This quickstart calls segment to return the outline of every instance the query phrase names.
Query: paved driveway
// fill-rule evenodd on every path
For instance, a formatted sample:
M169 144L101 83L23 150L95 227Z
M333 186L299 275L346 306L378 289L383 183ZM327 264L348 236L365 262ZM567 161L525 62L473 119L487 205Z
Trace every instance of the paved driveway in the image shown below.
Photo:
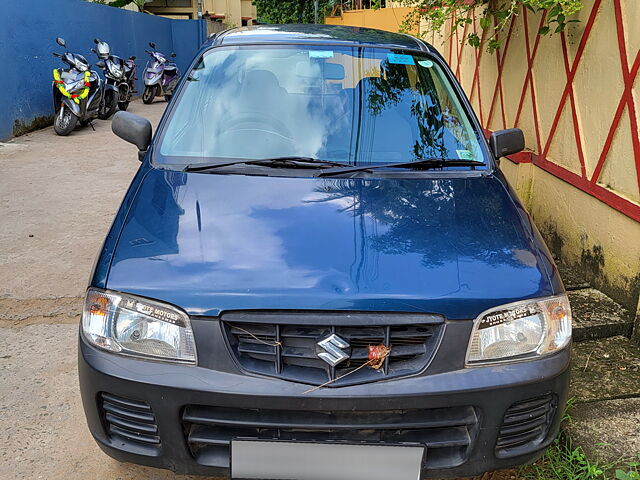
M130 465L122 465L103 454L93 441L86 427L79 395L76 369L77 327L81 300L94 259L119 204L138 165L135 147L120 140L111 133L110 122L96 120L94 132L90 127L75 131L70 137L57 137L51 127L0 145L0 446L0 479L81 479L85 480L128 479L188 479L164 471ZM150 106L134 101L129 111L148 117L156 125L167 103L158 101Z

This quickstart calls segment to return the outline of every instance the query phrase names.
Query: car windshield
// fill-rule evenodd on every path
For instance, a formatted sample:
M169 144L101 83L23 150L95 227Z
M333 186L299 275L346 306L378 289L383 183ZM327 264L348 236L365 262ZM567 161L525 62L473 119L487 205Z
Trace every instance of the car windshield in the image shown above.
M379 48L287 45L283 46L252 46L216 48L206 52L191 72L163 131L155 151L155 163L174 166L298 156L359 166L398 162L412 162L427 159L486 160L478 136L445 74L433 58L426 55Z

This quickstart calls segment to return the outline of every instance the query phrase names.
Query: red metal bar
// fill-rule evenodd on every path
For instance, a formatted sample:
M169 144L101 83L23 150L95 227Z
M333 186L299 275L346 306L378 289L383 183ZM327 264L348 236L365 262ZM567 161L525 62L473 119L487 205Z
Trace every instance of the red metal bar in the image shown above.
M523 107L527 89L530 88L531 94L532 106L534 118L534 125L536 136L536 140L537 152L541 152L542 148L535 88L533 81L533 65L536 58L541 36L536 34L533 51L531 49L529 39L528 16L528 10L523 6L523 15L525 34L525 40L528 66L526 75L522 90L518 108L514 124L517 128ZM543 27L547 12L545 11L541 17L540 21L537 32Z
M638 122L634 97L632 93L633 84L637 75L637 67L635 73L631 74L631 70L629 69L625 38L624 25L620 0L615 0L614 6L616 17L617 38L619 47L622 71L625 84L625 88L623 94L623 98L625 98L630 121L631 137L634 152L637 180L640 193L640 133L638 127ZM640 54L639 50L636 60Z
M614 117L597 164L592 175L591 181L594 185L599 178L607 156L612 145L615 134L626 105L628 105L629 97L633 100L632 92L633 82L637 75L640 68L640 50L631 69L629 78L632 80L625 85L625 89L617 107ZM638 154L634 147L636 166L636 170L640 170ZM637 124L636 124L635 136L632 130L632 138L636 137L635 142L638 142L637 135L638 137ZM630 128L634 129L633 122Z
M466 44L466 40L468 28L469 23L465 23L462 37L464 41L460 42L458 36L458 29L456 29L456 40L459 46L459 50L457 47L457 58L456 77L460 80L460 72L461 62L463 50ZM467 20L472 12L470 9L467 14Z
M572 118L573 123L574 135L582 177L586 179L586 170L585 161L581 137L580 127L577 115L577 111L574 93L573 82L572 80L569 87L569 95ZM568 53L565 34L561 31L561 40L563 56L566 74L568 79L571 75Z
M483 48L474 48L475 54L475 59L476 61L474 70L474 74L472 82L472 88L470 98L472 98L477 82L478 96L479 112L481 125L485 125L484 120L482 104L481 85L479 74L479 70L481 58L482 58ZM475 16L473 18L473 24L474 32L477 36L477 28ZM484 29L482 35L482 40L484 39Z
M512 35L513 28L516 20L512 18L512 19L505 43L503 56L500 55L500 48L496 52L496 56L498 75L496 80L496 84L490 106L489 115L487 125L490 125L493 115L494 107L498 92L500 92L501 100L501 106L503 121L503 128L506 128L506 119L505 115L502 85L502 72L508 49Z
M602 0L595 0L595 2L586 25L571 68L567 80L559 105L546 141L546 143L542 153L542 157L546 158L563 110L578 66L585 48L589 36L594 24Z
M579 189L591 195L629 217L640 222L640 205L632 202L597 184L593 184L586 179L542 157L533 156L533 163L544 170Z

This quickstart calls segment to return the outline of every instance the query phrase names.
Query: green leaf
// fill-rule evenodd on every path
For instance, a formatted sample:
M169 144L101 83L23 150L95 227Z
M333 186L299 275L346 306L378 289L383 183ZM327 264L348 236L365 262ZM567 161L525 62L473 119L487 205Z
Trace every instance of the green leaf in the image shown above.
M480 37L476 34L475 33L471 33L470 35L469 33L467 40L469 45L474 47L477 48L480 46L481 40L480 42Z
M501 43L499 40L495 39L491 39L488 44L488 48L490 53L492 53L500 47Z
M550 27L548 26L542 26L538 32L539 35L547 35L550 31Z
M480 27L484 30L489 29L491 26L491 20L487 17L481 17L480 20Z
M561 6L560 4L556 4L553 8L550 9L548 13L549 17L556 17L557 15L561 13Z

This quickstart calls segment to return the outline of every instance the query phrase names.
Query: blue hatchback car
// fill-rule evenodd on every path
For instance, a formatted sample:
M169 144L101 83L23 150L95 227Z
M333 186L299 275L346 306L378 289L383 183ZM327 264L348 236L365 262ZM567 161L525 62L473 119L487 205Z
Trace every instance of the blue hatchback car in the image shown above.
M410 479L472 475L537 459L557 433L568 389L571 331L571 310L554 262L531 219L499 169L499 159L525 147L520 129L493 132L488 142L458 82L437 51L420 40L405 35L347 27L285 25L234 29L218 34L203 46L178 88L153 138L147 120L122 111L113 119L113 132L138 146L142 162L100 252L87 293L80 331L79 372L83 403L89 427L100 448L116 459L194 474L266 479Z

